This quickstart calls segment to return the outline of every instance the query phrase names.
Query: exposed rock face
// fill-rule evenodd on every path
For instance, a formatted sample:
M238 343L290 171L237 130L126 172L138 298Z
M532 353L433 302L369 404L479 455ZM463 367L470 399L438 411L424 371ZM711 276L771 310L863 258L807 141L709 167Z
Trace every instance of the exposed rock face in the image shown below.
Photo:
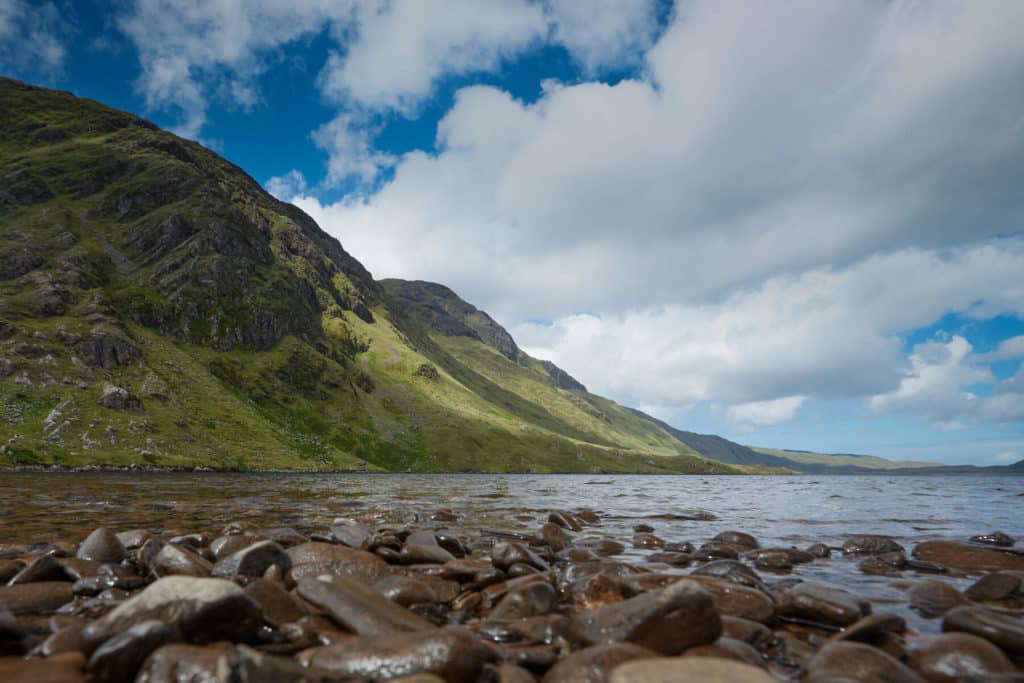
M587 391L585 386L566 372L551 362L543 359L541 363L547 372L553 385L560 389L572 391Z
M134 396L126 389L108 384L104 388L97 402L101 406L113 410L141 412L143 408L141 400Z

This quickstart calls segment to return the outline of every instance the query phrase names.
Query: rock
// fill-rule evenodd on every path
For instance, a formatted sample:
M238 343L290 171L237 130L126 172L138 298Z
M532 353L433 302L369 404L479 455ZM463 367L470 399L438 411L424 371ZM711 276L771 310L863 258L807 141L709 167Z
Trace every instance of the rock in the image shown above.
M115 533L111 529L101 527L93 531L83 542L79 547L75 557L82 559L93 560L103 563L117 563L123 560L127 554L125 547Z
M758 648L766 647L774 638L771 630L761 623L737 617L722 615L721 619L723 627L722 638L727 638L744 642Z
M386 566L386 562L375 555L366 551L349 548L345 546L318 542L309 542L289 547L286 552L292 562L293 567L304 564L335 562L344 564L355 563L367 565Z
M806 552L816 558L821 559L829 558L831 555L831 550L829 546L821 543L810 545L806 550Z
M859 601L851 594L844 590L828 585L811 582L802 582L793 586L783 593L777 605L776 612L779 616L822 625L837 627L849 626L866 614Z
M621 554L625 551L625 546L620 542L610 539L589 539L580 541L576 545L581 549L585 549L590 550L600 557L609 557Z
M747 533L739 531L726 531L720 533L714 537L713 541L717 543L734 546L747 550L757 549L759 544L755 537Z
M493 565L499 569L506 571L514 564L525 564L544 571L549 569L548 564L534 552L523 544L515 542L498 542L491 548L491 557Z
M150 570L158 576L178 576L209 577L212 570L212 565L208 560L183 546L167 544L159 548L149 565ZM146 554L146 549L152 544L160 544L154 539L146 543L141 553Z
M857 535L848 539L842 547L843 555L857 555L861 554L874 555L892 552L903 552L904 550L901 545L889 537L877 535Z
M1016 673L1016 668L1001 650L991 643L979 637L964 633L947 633L936 636L928 636L915 639L907 649L906 663L931 683L957 683L963 679L980 680L993 680L1000 674Z
M114 410L141 412L143 408L142 403L139 399L123 388L108 384L105 385L101 395L97 402L100 406Z
M0 586L0 607L5 607L15 615L48 613L55 611L65 604L73 600L72 583L65 581L40 581L10 586Z
M389 599L405 607L415 604L432 603L450 603L459 593L461 588L458 583L430 575L412 576L394 574L382 577L373 583L374 589Z
M361 549L365 549L371 537L370 531L354 520L342 518L336 518L333 522L331 529L331 535L337 542L352 548Z
M17 368L9 359L5 358L0 358L0 378L6 377L10 376L14 374Z
M147 374L140 388L140 392L143 396L165 402L171 398L172 393L168 384L153 372Z
M721 637L712 644L699 646L684 651L682 657L711 657L736 661L764 669L764 663L760 654L756 649L746 642L725 637Z
M545 582L534 582L525 586L519 587L508 592L488 617L491 620L523 619L545 614L551 610L557 602L557 592L551 585Z
M993 572L983 576L965 591L966 598L977 601L996 601L1005 599L1024 592L1024 575L1010 572Z
M360 581L347 577L332 577L330 582L307 578L302 579L298 585L298 593L304 599L323 610L338 624L359 635L368 636L381 636L396 633L434 630L434 625L390 600Z
M722 627L720 617L710 594L691 579L680 579L666 588L642 594L624 601L577 613L571 618L571 632L577 640L588 645L616 642L630 642L667 655L677 654L690 647L712 642L720 636Z
M150 531L143 529L137 529L118 533L117 532L116 536L126 550L131 550L140 548L150 539L151 535Z
M484 679L492 683L536 683L534 676L526 670L521 667L509 664L502 664L489 670L485 667Z
M453 555L439 545L415 544L406 543L401 550L400 557L404 564L443 564L456 559Z
M758 568L774 571L782 571L791 569L794 564L790 558L789 554L783 551L775 550L759 550L751 558Z
M695 558L705 561L710 561L718 559L739 559L739 552L734 548L725 544L715 543L707 543L702 545L693 552Z
M666 543L663 539L650 533L639 533L634 536L632 543L634 548L651 549L655 549L664 547Z
M737 560L722 559L707 563L693 571L692 575L711 576L728 580L739 585L747 586L752 588L763 589L764 583L755 571L745 564Z
M771 598L763 591L738 584L721 578L709 576L691 575L691 579L698 582L703 588L711 593L716 607L724 615L739 617L762 623L770 623L774 617L775 605Z
M819 681L833 680L838 681L855 681L859 683L926 683L923 678L890 655L876 648L861 643L851 642L833 642L827 644L818 651L808 664L809 676L808 680Z
M978 544L971 544L948 541L927 541L916 545L912 555L918 559L965 571L988 571L1007 570L1024 571L1024 554L1008 549Z
M9 579L8 586L45 581L66 581L70 579L59 559L49 555L44 555L38 557L22 568L16 575Z
M1019 613L1013 614L980 606L961 606L948 611L943 619L942 628L943 632L963 632L981 637L995 644L1012 657L1024 657L1024 620Z
M282 547L273 541L260 541L234 553L217 562L212 568L210 573L214 576L226 577L241 576L259 578L272 566L278 566L284 573L291 569L291 559Z
M838 641L843 640L863 643L879 647L888 643L893 635L902 633L906 631L906 621L900 616L888 614L874 614L864 617L833 636L832 640Z
M978 543L992 545L1000 547L1010 547L1014 546L1016 542L1014 538L1000 531L995 531L991 533L972 537L970 540L973 543Z
M99 367L110 369L126 366L141 358L141 351L130 341L121 335L109 333L101 328L91 330L91 338L77 342L73 348L86 364L92 367Z
M337 679L322 671L304 668L292 659L272 656L243 645L236 646L227 642L218 642L211 645L203 646L176 644L164 646L153 653L146 661L136 679L136 683L336 683Z
M572 513L565 511L554 510L549 513L548 521L573 532L578 532L582 530L582 526Z
M86 644L95 646L141 622L155 620L177 627L183 638L193 643L208 643L222 638L245 642L253 638L261 626L262 616L259 604L234 583L225 579L173 576L159 579L137 595L124 602L110 612L89 624L82 633Z
M69 652L44 659L25 659L13 657L0 657L0 680L11 683L85 683L84 669L85 663L85 656L78 652Z
M656 653L644 647L629 643L611 643L586 648L575 652L558 661L544 676L541 683L604 683L609 680L613 669L628 661L657 657Z
M970 601L951 584L937 580L929 580L917 583L909 589L910 606L927 618L935 618L941 616L953 608L966 604Z
M435 674L448 683L472 683L477 681L484 664L490 657L490 652L472 633L464 629L449 627L414 633L395 633L381 637L359 637L346 639L314 651L310 660L310 666L346 676L371 678L378 681L425 673Z
M90 657L87 667L90 681L97 683L115 683L134 679L136 673L148 655L159 647L179 640L180 636L172 625L165 624L159 621L144 621L109 639L97 648Z
M302 603L290 593L284 589L279 582L260 578L246 585L245 592L259 604L262 610L264 621L273 627L278 628L286 623L295 622L309 614Z
M709 657L663 658L639 659L622 664L614 669L609 679L610 683L678 683L690 681L702 683L775 683L775 679L758 667L748 664L721 658Z
M259 541L257 537L246 534L235 534L231 535L221 536L211 541L209 548L215 560L219 561ZM289 556L289 567L291 558Z
M541 528L538 534L538 542L549 547L556 552L560 551L571 545L571 539L563 527L547 521Z

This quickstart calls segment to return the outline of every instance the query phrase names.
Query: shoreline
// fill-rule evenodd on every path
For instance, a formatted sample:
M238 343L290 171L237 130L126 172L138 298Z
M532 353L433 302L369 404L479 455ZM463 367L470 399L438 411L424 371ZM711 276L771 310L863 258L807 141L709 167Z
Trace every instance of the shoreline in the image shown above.
M507 527L474 528L471 514L430 507L408 523L386 524L372 510L358 518L336 517L326 526L263 526L243 518L185 522L168 510L163 525L132 528L130 522L25 544L0 544L0 680L123 681L172 682L183 671L206 674L205 680L341 681L393 671L434 676L414 679L421 683L540 683L711 679L753 683L824 680L863 670L866 661L885 680L920 680L953 663L981 675L1020 674L1024 651L1024 549L1000 531L951 540L902 539L870 534L849 535L840 544L817 541L802 547L765 546L752 534L737 530L702 534L699 523L685 540L668 535L665 519L653 516L614 532L601 514L585 507L506 516ZM864 574L886 584L881 594L858 594L846 578ZM823 569L837 575L831 583L817 578Z

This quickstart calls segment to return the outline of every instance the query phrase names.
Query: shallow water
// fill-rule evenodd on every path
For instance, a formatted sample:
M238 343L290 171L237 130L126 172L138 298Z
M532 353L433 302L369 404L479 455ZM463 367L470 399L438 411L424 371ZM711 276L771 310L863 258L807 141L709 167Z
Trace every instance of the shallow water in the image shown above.
M1024 477L930 476L677 476L405 474L48 473L0 472L0 543L30 543L61 539L79 541L97 526L217 532L229 521L247 519L265 526L290 526L301 532L326 531L335 516L352 517L368 523L437 526L428 516L438 508L449 508L461 517L452 527L468 535L485 528L527 532L537 529L551 509L593 509L603 518L601 526L584 530L582 538L609 536L628 544L635 524L649 523L664 540L701 542L724 530L735 529L753 533L763 545L806 546L819 541L838 547L850 534L871 533L890 535L909 549L919 541L935 538L961 539L998 529L1020 538L1024 533ZM855 560L839 557L796 567L794 575L842 584L858 593L903 612L904 584L889 578L866 576L857 571ZM646 552L629 548L626 559L641 561ZM906 614L923 631L936 627ZM951 579L960 588L970 584L970 579ZM909 572L903 575L908 582L921 577Z

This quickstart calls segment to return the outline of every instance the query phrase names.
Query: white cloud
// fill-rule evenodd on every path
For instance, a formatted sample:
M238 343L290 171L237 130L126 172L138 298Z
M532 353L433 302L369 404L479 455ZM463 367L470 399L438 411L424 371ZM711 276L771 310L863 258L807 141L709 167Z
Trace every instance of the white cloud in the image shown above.
M119 18L119 28L135 44L143 72L135 83L151 109L176 109L182 117L176 132L188 137L197 138L205 124L209 99L216 93L223 93L229 102L245 107L255 105L259 98L257 80L278 48L304 36L321 31L327 22L351 22L355 4L352 0L306 0L284 3L273 0L205 0L201 2L179 2L175 0L136 0L130 10Z
M376 132L364 117L346 113L339 115L313 132L312 137L317 146L328 152L329 156L327 177L325 181L328 186L334 186L349 178L355 177L366 183L372 182L381 170L394 164L396 160L392 155L380 152L373 147L373 138Z
M657 19L654 2L650 0L590 0L584 3L577 0L548 0L548 16L552 26L552 37L554 41L563 45L588 74L594 74L607 67L617 67L637 63L651 44L657 30Z
M754 427L780 424L792 420L807 398L806 396L790 396L767 401L750 402L731 406L726 410L726 419L736 428L741 431L752 431Z
M531 44L546 38L546 25L542 6L522 0L448 0L432 2L413 0L371 3L359 15L357 23L350 30L354 36L344 53L333 54L319 77L324 93L342 102L354 102L365 108L409 110L430 94L438 79L445 75L494 71L503 60L520 52Z
M1024 240L935 251L912 249L873 256L842 269L816 269L790 276L777 276L718 301L639 308L619 313L568 315L549 323L528 322L511 326L511 331L529 353L551 359L596 391L632 403L684 407L703 402L721 401L733 405L772 401L791 396L840 397L883 395L872 404L877 411L909 410L937 421L953 419L964 409L963 387L993 378L973 364L962 339L919 347L909 363L902 354L901 334L952 313L987 317L997 313L1024 314L1024 291L1014 286L1024 265ZM995 419L996 402L990 402L984 412L971 412L979 419Z
M0 4L0 70L7 75L21 75L26 78L49 80L60 74L67 58L66 44L74 30L53 3L30 4L23 0L3 0Z
M406 155L396 166L394 180L370 197L312 209L377 274L443 281L506 319L555 318L579 311L613 312L654 303L702 303L781 272L798 272L825 264L847 265L881 250L960 244L1020 230L1024 221L1024 199L1013 180L1024 174L1024 138L1019 133L1024 94L1015 84L1024 67L1024 42L1017 40L1015 17L1024 21L1024 3L926 4L908 16L900 4L795 2L781 5L692 2L647 56L652 79L570 85L550 84L541 100L527 106L494 89L475 87L459 97L438 128L439 153Z
M292 169L288 173L268 179L265 184L265 189L271 194L281 201L289 202L294 197L302 194L306 192L308 188L307 182L303 174L298 169Z
M1003 340L993 352L985 355L988 360L996 361L1024 357L1024 335Z

